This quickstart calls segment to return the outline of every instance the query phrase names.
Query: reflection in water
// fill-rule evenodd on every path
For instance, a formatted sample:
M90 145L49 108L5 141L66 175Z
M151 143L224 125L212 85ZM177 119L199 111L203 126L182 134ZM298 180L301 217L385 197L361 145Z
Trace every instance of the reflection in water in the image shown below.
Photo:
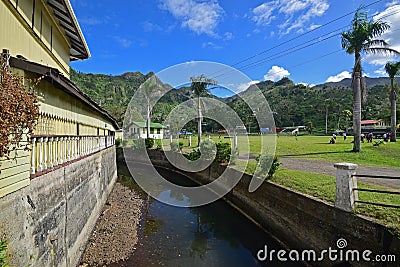
M267 234L238 212L221 200L204 206L193 208L183 208L170 206L148 197L143 216L139 241L133 254L128 261L119 263L115 266L188 266L192 267L203 266L211 267L216 266L288 266L288 263L272 262L259 262L256 258L256 253L266 245L271 249L282 249L279 245L270 238ZM165 189L159 193L160 198L168 199L178 204L191 202L187 196ZM184 186L197 186L186 177L159 168L159 173L171 179ZM290 266L302 266L297 263Z

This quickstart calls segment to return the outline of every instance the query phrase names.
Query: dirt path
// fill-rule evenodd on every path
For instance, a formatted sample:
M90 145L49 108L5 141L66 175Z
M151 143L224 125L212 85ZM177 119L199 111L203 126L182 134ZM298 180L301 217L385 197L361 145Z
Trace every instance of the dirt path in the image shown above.
M336 176L336 170L333 165L333 163L315 160L292 158L279 158L282 163L282 168L318 173L332 176ZM365 166L359 165L357 169L357 174L368 175L379 175L396 177L400 177L400 168L393 168L375 167ZM376 184L384 186L393 188L400 189L400 179L395 180L393 179L366 178L358 178L359 181Z
M89 240L81 261L81 266L105 266L111 263L126 259L131 255L138 240L137 232L141 215L143 202L138 193L124 186L117 182L114 187L110 195L101 215Z

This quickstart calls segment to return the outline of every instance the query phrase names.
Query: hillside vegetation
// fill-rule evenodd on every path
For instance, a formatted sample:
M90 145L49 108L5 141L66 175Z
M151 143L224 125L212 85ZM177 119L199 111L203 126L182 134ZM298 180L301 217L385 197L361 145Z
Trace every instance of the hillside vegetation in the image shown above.
M277 127L300 125L308 126L315 130L325 129L325 117L328 113L328 127L331 131L339 126L344 127L345 121L341 114L343 110L352 110L352 100L351 79L346 79L337 83L328 83L315 86L311 88L301 84L294 84L288 77L276 82L266 81L256 84L264 94L273 112ZM125 111L130 100L139 86L154 73L143 74L139 72L128 72L121 75L87 74L71 70L71 80L81 89L115 117L118 123L122 126ZM389 93L386 87L389 83L389 78L366 78L368 97L367 101L363 106L362 119L384 119L389 121L390 115ZM172 90L162 98L153 110L153 121L162 122L167 114L180 103L191 98L192 94L187 86L179 89ZM253 93L254 85L239 94L222 100L233 108L247 125L256 130L256 123L251 116L252 112L239 96ZM205 127L206 132L220 128L216 123L209 121ZM196 123L191 123L186 127L194 131Z

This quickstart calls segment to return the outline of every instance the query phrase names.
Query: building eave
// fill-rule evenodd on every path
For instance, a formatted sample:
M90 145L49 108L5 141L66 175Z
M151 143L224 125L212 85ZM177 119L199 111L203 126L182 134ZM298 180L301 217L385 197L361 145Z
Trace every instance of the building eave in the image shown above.
M70 41L71 46L70 51L70 58L73 62L73 60L82 59L86 59L90 57L90 52L85 39L82 32L76 17L69 0L47 0L47 4L53 11L55 16L59 22L62 29L64 29L66 36Z
M95 110L104 117L109 120L116 130L120 128L118 124L114 118L105 110L101 107L87 95L83 92L71 81L60 73L57 69L48 67L37 63L28 61L20 58L11 57L9 62L10 66L26 71L40 75L40 76L45 75L44 79L51 83L56 87L62 90L73 97L78 99L89 106Z

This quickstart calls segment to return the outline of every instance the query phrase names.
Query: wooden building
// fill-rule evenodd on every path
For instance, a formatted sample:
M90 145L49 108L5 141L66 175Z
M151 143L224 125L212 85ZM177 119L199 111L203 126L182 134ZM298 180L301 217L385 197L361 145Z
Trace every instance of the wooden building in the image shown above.
M60 166L68 163L110 146L114 144L115 131L119 128L116 122L109 114L75 86L69 79L70 67L70 62L74 60L82 60L90 57L90 53L69 1L65 0L0 0L0 47L4 64L15 73L25 77L33 78L43 76L45 77L35 89L39 102L40 116L33 135L25 138L30 143L31 151L25 151L21 148L12 153L10 160L1 159L0 171L0 197L8 194L28 185L31 179Z
M131 137L142 138L147 138L147 127L145 122L133 122L128 128L128 133ZM165 128L162 124L158 123L150 123L150 135L149 133L150 138L157 139L163 139L164 137L164 128Z

